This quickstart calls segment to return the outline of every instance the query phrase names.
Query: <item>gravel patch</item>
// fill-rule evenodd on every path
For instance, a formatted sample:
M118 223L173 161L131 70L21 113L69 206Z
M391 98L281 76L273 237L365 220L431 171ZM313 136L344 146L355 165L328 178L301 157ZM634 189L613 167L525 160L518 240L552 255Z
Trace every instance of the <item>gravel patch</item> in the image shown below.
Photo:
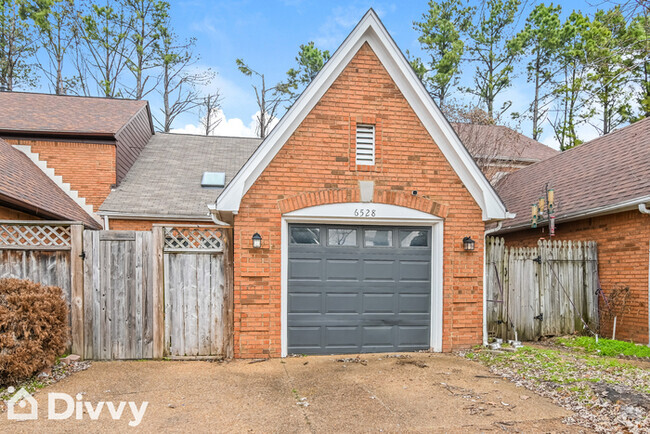
M625 431L635 433L650 432L650 370L615 359L551 349L525 347L517 351L501 353L478 349L461 353L460 355L480 363L488 367L492 373L508 379L516 385L551 399L557 404L576 413L563 421L568 424L576 424L600 432Z
M6 412L6 401L12 397L14 392L24 387L32 395L39 390L49 385L56 383L73 374L88 369L91 365L91 361L74 361L67 363L59 360L53 367L45 370L39 374L29 379L6 388L0 389L0 413Z

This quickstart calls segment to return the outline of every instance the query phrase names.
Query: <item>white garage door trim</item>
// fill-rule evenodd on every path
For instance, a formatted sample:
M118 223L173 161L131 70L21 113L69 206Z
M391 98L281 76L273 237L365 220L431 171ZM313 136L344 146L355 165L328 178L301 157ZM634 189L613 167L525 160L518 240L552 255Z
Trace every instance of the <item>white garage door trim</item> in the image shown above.
M281 357L287 357L288 339L287 324L288 314L288 227L290 223L344 224L357 225L431 226L432 234L431 265L432 269L431 280L431 327L430 346L432 351L442 352L443 300L443 219L434 215L408 208L393 205L369 203L338 203L311 207L298 210L283 215L281 226Z

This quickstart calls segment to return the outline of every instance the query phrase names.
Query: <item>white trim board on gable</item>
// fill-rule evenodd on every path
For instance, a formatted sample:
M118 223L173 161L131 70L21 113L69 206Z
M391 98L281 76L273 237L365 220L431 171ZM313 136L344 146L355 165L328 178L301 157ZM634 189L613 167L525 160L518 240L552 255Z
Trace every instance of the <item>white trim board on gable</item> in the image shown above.
M210 207L211 211L237 213L243 197L309 113L342 72L364 43L368 43L446 158L463 183L482 210L484 221L501 220L513 217L506 209L504 204L483 174L442 113L433 101L375 12L371 8L311 83L219 196L214 207Z

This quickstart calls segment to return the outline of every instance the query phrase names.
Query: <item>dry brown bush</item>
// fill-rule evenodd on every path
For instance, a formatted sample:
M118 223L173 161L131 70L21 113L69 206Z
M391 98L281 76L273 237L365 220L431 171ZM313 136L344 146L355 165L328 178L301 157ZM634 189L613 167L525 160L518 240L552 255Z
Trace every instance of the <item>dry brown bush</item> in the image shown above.
M14 279L0 279L0 385L5 385L29 378L44 369L53 365L57 357L64 353L69 339L68 308L63 296L61 288L43 285L26 280Z

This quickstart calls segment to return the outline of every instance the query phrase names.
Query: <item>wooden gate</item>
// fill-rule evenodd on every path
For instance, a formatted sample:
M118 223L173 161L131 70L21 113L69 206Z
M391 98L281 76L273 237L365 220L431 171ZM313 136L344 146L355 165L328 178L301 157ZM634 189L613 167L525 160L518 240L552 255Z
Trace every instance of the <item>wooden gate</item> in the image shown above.
M210 227L164 227L164 268L165 354L175 358L205 356L232 357L232 300L228 251L226 229Z
M97 360L150 358L154 357L153 344L153 274L152 233L136 231L95 231L85 230L84 235L84 277L85 357Z
M534 340L542 336L554 336L568 334L587 329L597 332L598 322L598 286L597 247L595 242L539 241L537 247L511 248L506 246L503 238L488 238L486 242L486 288L488 333L506 339L514 339L515 335L520 340Z

